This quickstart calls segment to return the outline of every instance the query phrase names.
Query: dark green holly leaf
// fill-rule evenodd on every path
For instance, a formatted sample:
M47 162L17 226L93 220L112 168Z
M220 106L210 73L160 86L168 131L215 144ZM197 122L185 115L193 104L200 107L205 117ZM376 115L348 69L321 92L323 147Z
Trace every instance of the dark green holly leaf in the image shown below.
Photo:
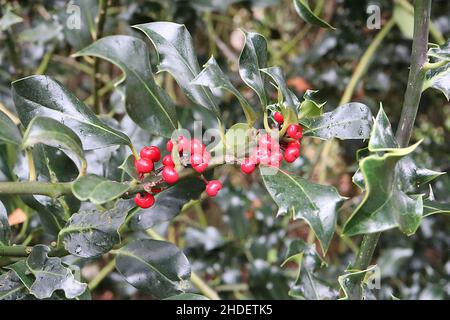
M429 88L433 88L439 90L446 96L447 100L450 100L450 61L442 67L436 69L428 70L426 74L426 78L423 87L423 92Z
M87 165L81 141L77 135L69 128L58 121L51 118L43 117L35 117L29 124L23 139L22 147L24 150L37 144L44 144L48 146L54 147L64 151L70 156L75 156L80 160L81 166L80 172L85 173Z
M203 182L197 178L192 178L190 179L186 179L179 182L173 186L156 195L155 199L156 199L154 206L148 209L140 209L130 215L129 220L129 226L133 229L147 229L159 223L171 220L177 215L179 214L183 206L188 202L199 197L201 193L205 190L205 186Z
M126 281L140 290L150 293L159 298L166 298L184 292L189 286L190 273L191 273L189 262L183 252L174 245L167 242L148 239L140 239L126 245L117 251L116 264L117 270L125 277Z
M190 82L201 72L196 55L191 35L184 25L168 22L155 22L151 23L137 25L133 27L143 32L150 38L158 53L159 59L158 69L161 71L167 71L174 77L187 96L195 103L213 112L215 115L220 117L220 113L217 104L213 95L209 88L202 86L198 86Z
M73 183L72 188L73 193L79 200L84 201L88 200L95 204L100 205L118 198L119 197L129 190L130 186L127 184L108 180L102 177L91 174L87 175L79 178Z
M183 293L181 294L169 297L163 300L211 300L206 297L201 295L190 293Z
M33 277L28 268L26 264L26 260L20 260L4 268L11 270L16 273L17 277L20 279L23 284L27 289L27 290L31 290L31 287L34 281Z
M326 113L319 117L307 118L302 119L300 123L306 127L304 131L304 136L311 136L326 140L333 138L336 138L344 140L349 139L365 139L369 138L372 124L372 115L369 108L365 105L360 103L351 103L341 106L330 112Z
M299 16L308 23L314 25L324 28L327 28L335 30L335 28L328 23L317 16L310 8L307 0L295 0L293 1L295 9Z
M1 201L0 202L0 246L6 246L10 244L11 231L9 226L8 217L6 209Z
M419 144L416 144L408 148L403 148L393 149L381 156L376 154L367 157L360 161L360 169L364 177L365 187L366 192L362 201L347 222L343 230L346 235L354 235L378 232L393 228L398 227L405 233L409 235L414 234L420 224L423 211L422 197L420 196L413 198L409 196L399 188L399 184L394 182L396 181L395 172L397 165L400 160L414 151Z
M103 212L97 210L87 211L82 211L74 214L67 223L65 227L59 232L59 241L62 241L67 251L76 256L87 258L95 257L110 251L116 244L120 242L120 237L118 230L123 223L128 212L131 207L129 201L121 201L112 209L107 210Z
M269 68L264 68L260 70L262 72L266 74L271 77L275 84L278 89L280 97L283 100L278 102L280 105L283 101L285 106L293 109L297 107L300 103L296 95L288 88L283 71L280 67L271 67Z
M93 38L92 36L96 29L96 19L98 12L98 1L94 0L73 0L67 6L65 10L61 10L60 17L63 22L63 31L65 39L75 50L79 50L93 42Z
M315 117L322 115L323 111L323 106L327 103L319 103L315 101L314 96L318 91L308 90L304 93L303 99L304 99L301 104L299 110L299 119Z
M54 257L50 258L48 254L50 250L47 246L41 245L37 245L33 247L32 251L26 261L28 268L35 277L35 280L30 289L30 292L39 299L43 299L51 297L56 290L63 290L67 299L72 299L83 294L87 287L88 286L76 280L70 270L62 265L61 259Z
M126 89L126 110L131 119L144 129L153 134L170 138L172 133L177 127L177 123L174 105L168 95L156 84L151 70L151 66L149 60L149 53L146 44L140 39L128 36L117 35L102 38L75 54L75 56L94 56L105 59L119 67L124 73L123 77L119 82L125 81Z
M28 291L15 272L10 271L0 275L0 300L21 300L27 298Z
M320 242L324 252L326 252L334 233L337 216L337 211L338 207L343 200L334 187L320 185L312 183L298 176L292 175L280 169L277 174L269 175L262 175L263 180L266 187L272 197L279 207L278 216L289 213L293 219L303 219L308 223Z
M263 106L268 104L267 94L266 94L264 77L261 73L261 69L267 68L267 43L265 38L261 34L243 31L245 36L245 44L241 52L239 59L239 72L242 79L258 96Z
M442 60L446 60L450 61L450 38L447 42L440 46L436 45L434 45L430 48L428 52L428 56L431 57Z
M381 105L373 126L368 146L368 150L371 152L389 151L390 150L399 147L395 139L393 131L387 115L386 115L382 106Z
M397 177L400 184L400 189L407 193L411 193L415 192L418 188L427 184L441 175L445 174L445 172L439 172L419 167L414 161L411 157L406 157L399 161L397 172Z
M257 116L253 109L246 100L241 94L232 84L226 75L222 71L214 58L215 57L211 57L205 65L203 70L198 74L196 78L192 80L191 84L195 85L206 86L210 88L217 88L229 91L236 96L243 110L249 126L253 126Z
M424 200L423 205L424 207L423 216L426 217L436 214L450 214L450 203L436 202L438 201L430 200Z
M0 143L3 142L10 143L16 145L20 145L22 140L22 138L20 132L18 128L11 120L6 114L1 111L0 112Z
M316 271L325 263L315 250L314 245L309 245L302 240L294 240L289 244L288 251L282 266L290 261L296 262L299 267L298 274L295 282L292 286L289 292L289 295L299 299L314 300L320 300L336 298L337 294L333 289L319 278Z
M45 76L31 76L12 82L12 89L13 97L21 121L24 126L28 126L32 119L36 116L49 117L59 121L74 131L78 135L81 140L85 150L89 150L114 145L130 145L131 143L129 139L126 135L107 126L85 105L61 84L57 81Z

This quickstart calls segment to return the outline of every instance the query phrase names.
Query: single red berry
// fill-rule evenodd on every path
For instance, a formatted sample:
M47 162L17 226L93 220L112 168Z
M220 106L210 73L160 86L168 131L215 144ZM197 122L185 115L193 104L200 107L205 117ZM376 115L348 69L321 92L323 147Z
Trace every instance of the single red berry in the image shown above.
M168 167L174 167L175 165L173 161L172 157L169 153L169 155L164 156L162 162L163 166Z
M172 152L173 148L173 142L172 140L168 140L167 145L166 143L166 148L168 152Z
M284 156L285 160L289 163L291 163L295 161L300 155L300 152L298 148L287 148L285 151Z
M221 189L222 188L222 184L217 180L212 180L211 182L210 180L206 186L206 193L211 197L212 197L216 196Z
M163 180L169 184L173 184L177 182L179 178L177 172L173 167L167 166L163 168L162 175Z
M146 146L142 148L140 152L140 157L146 159L152 160L153 162L157 162L159 161L161 157L161 153L158 147L154 146Z
M201 173L205 170L207 169L208 165L208 163L206 162L204 162L197 165L194 165L193 168L196 172Z
M189 148L189 140L183 136L179 136L178 139L178 150L180 153Z
M301 141L296 140L294 141L292 141L288 143L287 148L295 148L299 149L301 145L300 142Z
M300 139L298 138L299 132L299 125L297 124L292 124L288 126L287 131L288 136L294 139Z
M246 174L251 174L255 169L255 164L252 160L247 158L247 159L244 160L241 165L241 170Z
M284 122L284 118L282 114L279 112L275 112L273 115L274 119L277 123L282 124Z
M202 142L197 139L192 139L190 145L191 149L190 150L191 154L194 153L198 153L202 154L205 150L206 147L205 146Z
M152 171L154 167L154 165L152 161L148 159L147 159L142 158L136 161L135 162L135 167L138 173L143 174L148 173Z
M193 153L191 156L190 161L192 166L195 166L200 164L205 161L203 161L203 155L200 153Z
M298 124L298 128L297 139L301 139L303 136L303 127L299 125Z
M135 203L135 204L141 208L146 209L151 207L155 203L155 199L153 195L149 193L144 193L144 195L140 194L142 193L137 193L134 199Z

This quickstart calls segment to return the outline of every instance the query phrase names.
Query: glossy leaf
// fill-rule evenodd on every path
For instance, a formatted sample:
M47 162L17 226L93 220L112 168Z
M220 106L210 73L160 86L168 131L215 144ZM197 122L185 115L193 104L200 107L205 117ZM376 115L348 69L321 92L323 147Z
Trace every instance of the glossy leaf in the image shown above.
M295 10L300 17L308 23L317 26L324 28L332 29L336 29L328 23L317 16L310 8L307 0L293 0Z
M64 151L69 155L75 155L80 161L83 167L85 162L86 162L83 149L82 143L78 136L69 128L58 121L51 118L43 117L36 117L30 122L26 131L25 132L22 144L22 148L25 149L32 147L37 144L44 144L48 146L54 147Z
M20 145L22 140L22 138L20 132L18 128L10 119L6 114L1 111L0 112L0 144L1 142L10 143L16 145Z
M264 68L260 70L262 72L268 75L274 82L280 93L283 100L285 106L291 108L296 108L300 103L296 95L288 88L283 71L280 67L272 67L268 68ZM281 101L278 102L281 103Z
M138 174L135 166L134 163L135 158L134 155L129 155L119 167L121 169L131 177L134 179L138 179L139 178L139 174Z
M126 281L135 287L151 294L159 298L166 298L184 292L188 287L188 281L190 278L190 266L188 261L182 251L172 244L167 242L148 239L139 239L128 244L123 247L117 252L116 263L117 270L125 277Z
M398 147L389 119L384 111L383 107L381 105L373 126L368 146L368 150L371 152L389 151Z
M295 240L290 243L282 266L291 261L298 263L298 274L296 279L289 292L289 295L296 298L310 300L320 300L336 298L338 294L317 275L317 269L324 265L325 263L315 250L314 245L309 245L302 240Z
M99 205L116 199L128 191L130 185L126 184L107 180L105 178L91 174L87 175L79 178L73 183L72 188L73 193L79 200L84 201L88 200L95 204Z
M239 59L239 72L242 79L258 96L263 106L267 106L268 102L265 86L264 77L261 73L261 69L267 68L267 43L265 38L260 34L252 32L247 32L243 31L245 36L245 44L241 52Z
M33 277L28 268L26 264L26 260L20 260L4 268L11 270L16 273L17 277L21 280L22 284L28 289L26 290L30 290L32 285L34 281Z
M124 221L129 209L131 209L129 201L124 201L118 203L114 208L102 212L97 210L89 211L82 211L74 214L67 223L65 227L59 232L59 241L62 241L67 251L76 256L87 258L95 257L101 255L110 251L114 246L120 242L120 237L118 230Z
M280 169L277 174L271 175L262 175L263 180L266 187L271 196L277 204L279 208L277 215L291 214L293 219L303 219L308 223L320 242L324 252L326 252L333 236L337 217L337 211L338 207L343 200L334 187L325 186L312 183L298 176L292 175Z
M304 99L300 105L299 112L299 119L306 118L316 117L322 115L323 111L323 106L327 103L319 103L315 101L314 96L318 91L308 90L304 93L303 99Z
M191 200L198 199L200 195L205 189L205 184L197 178L188 179L182 180L175 185L163 191L155 196L155 203L150 209L140 209L130 215L129 220L129 226L133 229L139 229L144 230L152 227L155 225L172 219L179 214L184 205Z
M442 60L446 60L450 61L450 38L447 42L440 46L436 45L434 45L430 48L428 52L428 56L431 57Z
M39 299L43 299L51 297L56 290L63 290L67 299L72 299L84 293L87 287L87 285L75 280L73 275L69 269L63 266L60 258L53 257L49 257L48 254L50 250L47 246L41 245L36 245L33 249L26 261L26 263L31 273L35 276L35 280L30 289L30 292Z
M366 275L377 271L377 265L371 265L367 269L363 270L346 270L345 274L338 277L338 281L340 285L341 289L345 296L340 300L346 300L351 299L360 300L365 298L365 288L367 284L364 280L360 282L359 286L354 287L352 291L348 284L352 281L355 281L362 278L364 279Z
M167 71L174 77L187 96L195 103L213 112L217 116L221 116L217 104L213 95L209 88L193 84L192 81L201 71L198 62L191 35L184 25L168 22L154 22L150 23L137 25L133 27L145 33L150 39L155 47L159 57L159 63L158 67L159 71Z
M10 244L11 231L9 226L8 217L6 209L1 201L0 202L0 246L6 246Z
M247 101L241 94L232 84L226 75L222 71L214 58L215 57L211 57L205 65L203 70L192 80L191 84L195 85L204 86L211 88L217 88L229 91L236 96L243 110L249 126L253 126L257 116L253 109Z
M149 60L149 53L146 44L140 39L128 36L117 35L101 38L94 43L78 52L74 56L94 56L107 60L120 68L124 74L122 79L119 82L125 81L126 89L126 110L131 119L144 129L153 134L166 137L170 137L172 133L177 127L177 123L174 105L168 95L156 84L151 70L151 66Z
M399 163L397 169L397 177L400 184L400 188L407 193L411 193L416 192L418 188L427 184L440 176L445 174L445 172L439 172L432 170L420 167L415 163L411 157L404 157Z
M0 275L0 300L21 300L26 298L28 291L15 272L10 271Z
M450 62L441 67L436 69L428 70L426 74L426 78L423 87L423 92L429 88L433 88L438 90L442 92L449 101L450 99Z
M62 85L57 81L45 76L32 76L20 79L12 83L12 92L15 104L22 124L27 127L33 118L37 116L53 118L71 129L78 135L82 142L84 149L88 150L100 148L112 145L130 145L131 143L128 137L124 134L111 128L104 123L83 103Z
M450 203L436 202L438 201L430 200L424 200L424 204L423 202L424 207L423 216L426 217L437 214L450 214Z
M372 124L372 115L369 108L365 105L360 103L350 103L339 107L332 111L324 114L322 116L302 119L300 123L306 127L304 131L304 136L311 136L326 140L333 138L337 138L342 140L353 139L365 139L369 138Z

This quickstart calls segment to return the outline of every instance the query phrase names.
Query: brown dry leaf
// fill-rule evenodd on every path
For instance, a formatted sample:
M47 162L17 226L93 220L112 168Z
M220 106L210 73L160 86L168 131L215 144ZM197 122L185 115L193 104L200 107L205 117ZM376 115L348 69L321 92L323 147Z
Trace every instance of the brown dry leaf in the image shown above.
M12 226L20 224L26 221L27 220L27 216L23 210L19 208L16 208L8 217L8 221L10 226Z
M304 92L311 88L311 86L306 80L301 77L295 77L288 79L287 83L288 85L288 86L292 87L298 92Z

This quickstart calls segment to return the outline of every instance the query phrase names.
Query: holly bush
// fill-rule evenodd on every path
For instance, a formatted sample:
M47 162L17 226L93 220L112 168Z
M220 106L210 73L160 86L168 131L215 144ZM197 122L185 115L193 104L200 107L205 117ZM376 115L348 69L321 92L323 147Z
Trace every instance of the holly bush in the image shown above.
M380 236L391 230L403 238L415 235L422 225L437 215L450 213L450 203L437 200L431 185L446 173L428 167L419 156L429 137L425 134L414 143L409 143L422 93L432 87L450 98L450 42L428 45L429 26L431 0L415 0L415 8L400 1L395 5L392 15L357 66L341 103L332 104L313 88L294 90L286 71L292 72L277 47L273 50L266 31L234 30L234 37L243 43L237 55L215 33L213 17L219 20L235 1L226 1L219 6L207 1L132 4L128 2L79 0L66 4L2 4L1 30L5 41L6 81L12 86L2 93L0 137L0 299L88 299L102 284L121 297L139 295L162 299L214 299L223 298L370 299L381 277L396 276L395 259L412 257L411 249L391 248L392 257L381 270L372 257ZM350 101L382 38L396 23L405 34L414 26L410 73L399 123L395 133L383 106ZM339 141L357 146L351 178L356 190L344 196L326 179L328 157L338 157L334 150ZM324 0L313 11L306 0L288 1L299 23L311 30L317 29L328 33L343 32L319 16ZM203 17L210 46L207 50L189 29L191 21L179 13ZM349 250L336 267L328 265L337 244ZM70 78L63 64L88 75ZM92 96L77 96L74 91L91 91ZM226 236L220 226L225 223L233 236ZM261 10L259 1L253 1L252 10ZM363 236L359 249L353 239ZM18 40L12 33L22 28ZM327 45L320 44L313 56ZM38 62L36 73L30 70Z

